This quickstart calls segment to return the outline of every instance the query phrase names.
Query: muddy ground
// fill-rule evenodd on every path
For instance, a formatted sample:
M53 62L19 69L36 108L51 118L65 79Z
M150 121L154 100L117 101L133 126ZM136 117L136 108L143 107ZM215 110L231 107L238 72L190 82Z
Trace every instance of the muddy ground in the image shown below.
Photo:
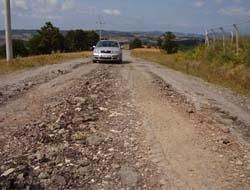
M250 190L250 156L249 149L250 133L249 100L226 89L209 84L199 79L176 72L155 64L131 57L126 50L123 64L91 64L89 59L82 59L52 66L39 68L1 77L0 92L0 189L66 189L121 190L132 189L215 190Z

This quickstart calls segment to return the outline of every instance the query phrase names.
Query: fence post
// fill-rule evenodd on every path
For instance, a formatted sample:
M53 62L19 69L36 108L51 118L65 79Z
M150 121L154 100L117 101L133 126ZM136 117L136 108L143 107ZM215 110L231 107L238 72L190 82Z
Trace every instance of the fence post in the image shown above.
M236 54L238 57L239 53L239 39L240 33L238 28L235 23L234 25L233 23L233 26L236 32Z
M206 29L205 34L205 43L209 48L210 45L209 40L208 31Z
M216 38L216 34L214 30L215 29L211 29L211 30L213 37L213 49L215 49Z
M234 41L234 33L235 32L231 31L231 42L233 45Z
M225 53L226 55L226 49L225 36L225 32L223 28L221 26L220 29L222 32L223 48L224 55Z

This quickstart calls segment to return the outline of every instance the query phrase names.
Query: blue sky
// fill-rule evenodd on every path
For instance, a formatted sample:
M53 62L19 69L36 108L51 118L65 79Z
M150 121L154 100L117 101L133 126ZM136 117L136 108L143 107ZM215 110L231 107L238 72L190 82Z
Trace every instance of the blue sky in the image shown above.
M53 24L61 29L74 29L78 28L85 29L98 29L99 27L95 22L99 20L106 23L101 26L105 30L141 31L164 31L169 30L177 32L188 32L202 33L206 28L217 27L240 22L250 20L250 0L11 0L12 12L12 27L16 29L38 29L47 21L52 21ZM0 24L0 29L4 29L3 0L0 0L1 17Z

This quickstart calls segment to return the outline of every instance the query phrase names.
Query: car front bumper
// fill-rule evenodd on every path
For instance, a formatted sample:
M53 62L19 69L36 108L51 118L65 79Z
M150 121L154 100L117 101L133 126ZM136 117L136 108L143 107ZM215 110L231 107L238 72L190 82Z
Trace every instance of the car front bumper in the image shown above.
M93 55L93 61L121 61L121 55L119 54L107 54L99 53L101 54L96 53L94 54Z

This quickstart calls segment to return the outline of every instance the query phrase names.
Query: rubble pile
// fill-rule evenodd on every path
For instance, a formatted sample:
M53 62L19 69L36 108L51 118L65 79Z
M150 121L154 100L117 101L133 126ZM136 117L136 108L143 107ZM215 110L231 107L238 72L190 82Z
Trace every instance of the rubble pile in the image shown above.
M40 119L19 127L15 133L0 138L2 145L0 149L0 189L86 189L90 190L119 189L159 189L158 178L156 168L147 159L143 152L140 148L136 132L140 124L135 111L133 105L129 103L129 93L122 89L122 80L116 80L119 75L119 73L109 69L109 65L103 65L77 81L72 87L56 97L51 97L51 103L44 106Z

